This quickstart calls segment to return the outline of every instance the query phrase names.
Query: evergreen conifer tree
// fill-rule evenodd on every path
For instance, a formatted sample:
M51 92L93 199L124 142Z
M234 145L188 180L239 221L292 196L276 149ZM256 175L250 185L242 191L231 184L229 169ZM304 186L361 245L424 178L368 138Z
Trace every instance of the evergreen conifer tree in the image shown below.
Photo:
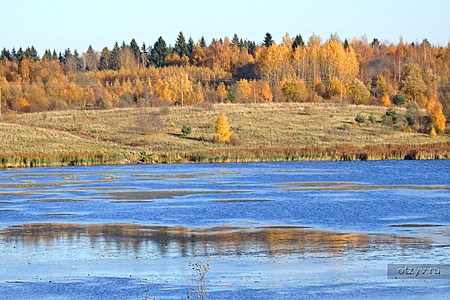
M272 36L268 31L265 36L263 44L264 44L264 46L268 48L269 47L274 43Z
M151 51L151 63L157 67L160 67L164 65L168 50L167 45L163 38L159 37L157 41L154 45L152 50Z

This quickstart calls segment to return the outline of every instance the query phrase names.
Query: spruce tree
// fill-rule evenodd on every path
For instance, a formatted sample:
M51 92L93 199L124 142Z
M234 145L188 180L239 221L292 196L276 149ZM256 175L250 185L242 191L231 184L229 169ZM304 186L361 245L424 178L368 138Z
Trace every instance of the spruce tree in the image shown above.
M206 42L204 37L202 36L199 42L201 48L202 47L206 47Z
M54 49L52 53L52 59L54 60L58 60L58 55L55 49Z
M167 50L167 45L163 38L159 37L157 41L154 45L152 50L151 51L151 63L157 67L160 67L164 65L167 54L168 48Z
M135 56L140 52L140 49L135 39L133 38L130 43L130 47L132 51Z
M109 69L118 70L119 68L119 53L120 49L117 41L114 45L113 49L111 50L108 63L108 67Z
M32 59L34 61L38 61L39 59L38 53L34 46L31 46L30 51L30 59Z
M349 48L349 43L347 39L348 38L346 38L343 45L345 50L348 50Z
M232 42L233 45L239 46L239 39L237 34L235 33L233 37L231 42Z
M292 49L295 51L296 48L300 46L300 47L304 47L305 45L304 41L301 35L302 34L298 34L294 39L293 43L292 44Z
M192 38L189 38L188 45L187 43L188 57L190 58L192 57L192 53L195 47L195 44Z
M268 31L265 36L263 44L264 44L264 46L268 48L269 47L274 43L272 36Z
M256 42L252 41L248 41L247 44L247 49L249 53L249 54L254 55L256 47Z
M185 38L182 32L179 33L179 34L173 50L174 53L178 54L180 58L184 55L188 55L188 49Z
M143 43L140 51L141 51L140 59L143 66L148 67L149 63L149 52L147 48L145 43Z
M48 49L47 48L44 52L43 59L48 61L52 59L51 51Z
M13 47L11 51L11 60L16 60L17 62L17 52L14 47Z
M75 48L73 56L76 63L76 71L79 72L83 70L85 65L84 62L83 58L79 55L78 51Z
M4 60L6 59L11 61L12 60L11 57L11 53L5 48L4 47L0 55L0 59Z

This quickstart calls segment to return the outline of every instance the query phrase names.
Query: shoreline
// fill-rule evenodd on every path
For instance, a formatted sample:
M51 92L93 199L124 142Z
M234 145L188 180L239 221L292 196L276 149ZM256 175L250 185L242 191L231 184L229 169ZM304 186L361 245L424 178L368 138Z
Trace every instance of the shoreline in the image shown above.
M70 153L58 155L47 153L32 154L22 153L11 155L0 155L0 168L6 169L11 168L24 168L70 166L105 166L109 165L160 164L218 163L236 163L310 161L376 161L399 160L443 160L450 159L450 141L440 143L416 145L370 145L363 147L357 147L353 145L344 145L325 147L313 147L297 149L264 149L230 150L207 151L195 153L179 153L179 152L159 154L141 152L132 154L127 157L121 154L90 153Z
M67 166L169 163L216 163L239 162L308 161L345 161L427 159L450 159L450 136L447 132L433 138L419 127L410 127L406 122L407 108L397 107L399 122L394 124L383 119L387 108L378 106L349 105L344 108L337 104L329 103L273 103L268 104L216 104L210 107L202 106L129 108L104 110L74 111L58 111L43 113L19 114L14 122L0 122L0 167L26 167ZM215 126L218 116L223 113L227 116L233 138L229 144L217 143L215 139ZM355 121L355 116L361 114L374 116L374 121L360 124ZM189 135L183 135L181 129L188 124L193 130Z

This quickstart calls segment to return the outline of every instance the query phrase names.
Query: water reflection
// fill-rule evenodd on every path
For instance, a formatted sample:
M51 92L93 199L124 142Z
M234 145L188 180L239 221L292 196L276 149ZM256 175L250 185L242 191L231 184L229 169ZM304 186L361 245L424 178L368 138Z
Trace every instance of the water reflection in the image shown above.
M432 247L432 240L428 239L382 234L366 234L332 231L325 231L302 227L208 227L196 228L176 226L147 226L131 224L80 224L40 223L12 226L0 231L0 241L5 244L23 245L25 247L57 245L63 243L72 244L89 242L91 247L100 246L135 252L152 251L154 255L161 257L172 255L184 257L194 255L219 255L284 256L288 255L305 256L315 255L326 256L343 256L348 253L357 254L378 250L401 249L426 249Z

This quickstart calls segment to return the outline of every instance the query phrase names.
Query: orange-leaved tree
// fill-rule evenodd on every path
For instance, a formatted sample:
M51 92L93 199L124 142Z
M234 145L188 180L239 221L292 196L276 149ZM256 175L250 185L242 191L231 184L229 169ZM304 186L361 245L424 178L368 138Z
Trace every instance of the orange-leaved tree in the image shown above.
M227 118L225 114L221 113L218 118L216 124L216 136L217 142L222 143L229 143L230 141L231 134L230 130L230 126Z
M445 131L446 123L446 118L444 114L443 113L443 108L441 103L437 98L433 97L431 97L428 103L427 107L427 111L428 115L432 118L433 124L433 128L437 133L441 133Z

